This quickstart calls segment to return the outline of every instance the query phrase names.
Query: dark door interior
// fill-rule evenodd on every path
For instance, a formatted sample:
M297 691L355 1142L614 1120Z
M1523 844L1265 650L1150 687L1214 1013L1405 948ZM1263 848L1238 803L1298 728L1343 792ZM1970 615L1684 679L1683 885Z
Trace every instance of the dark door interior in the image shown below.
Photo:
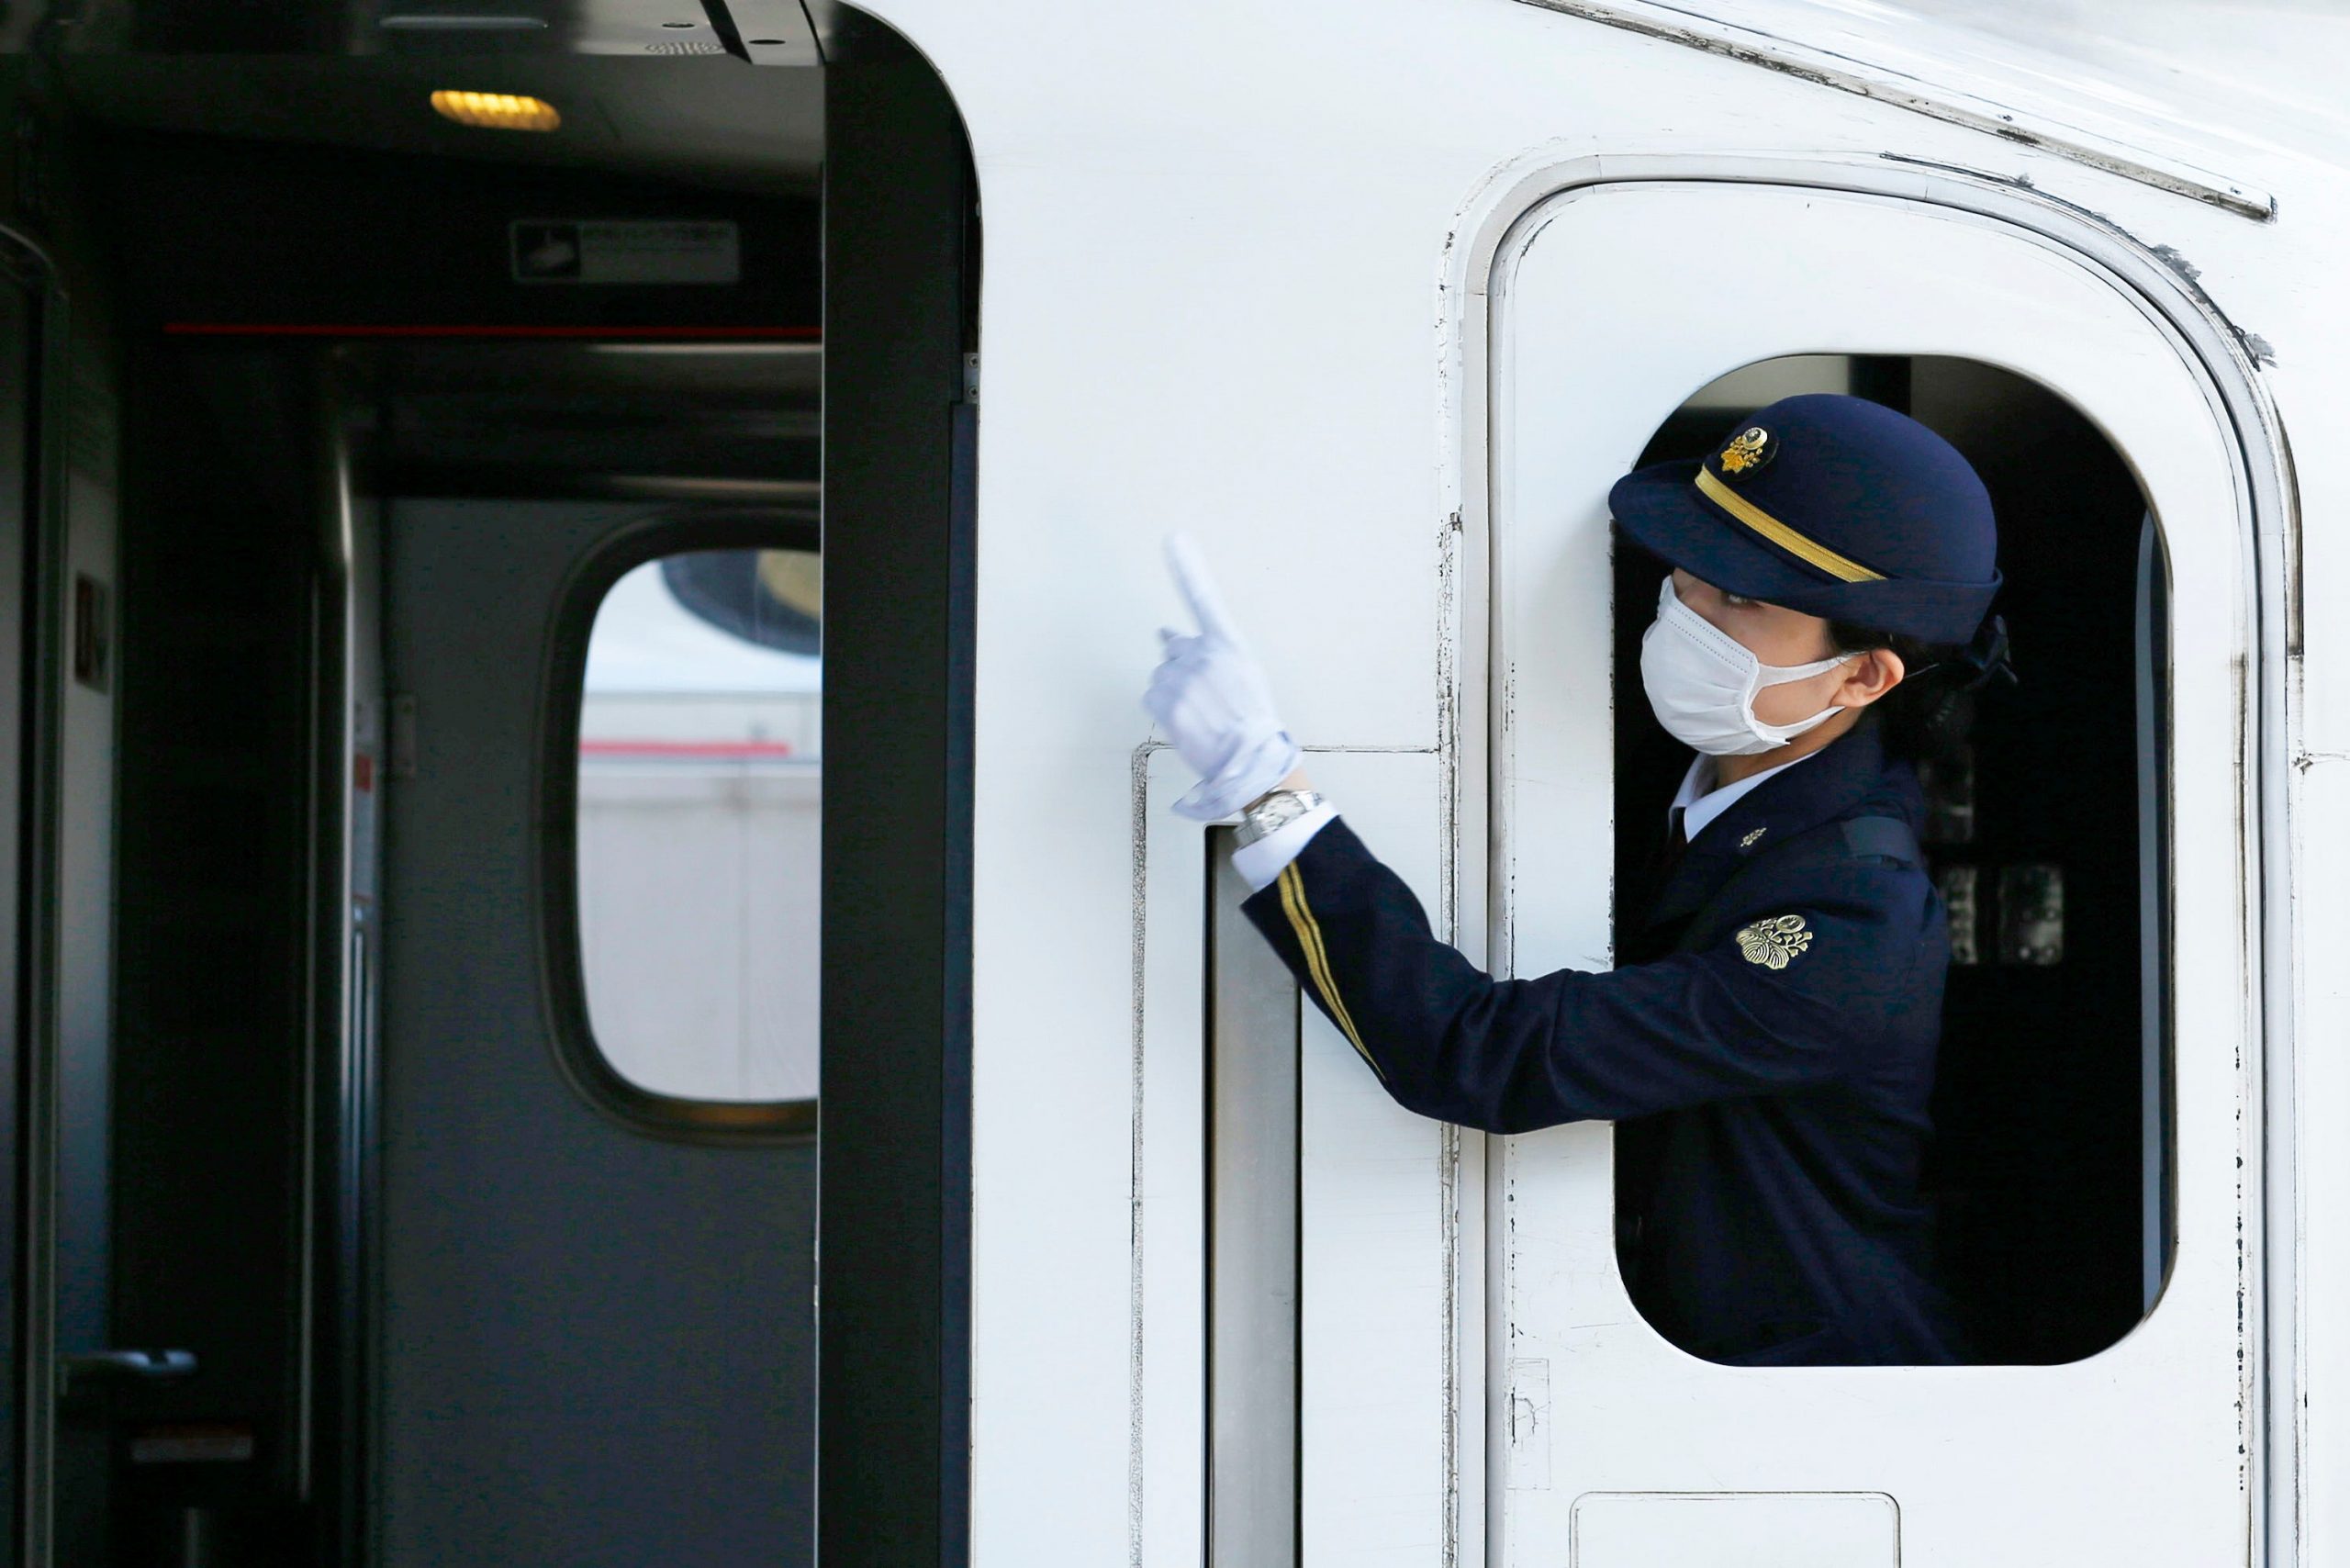
M963 995L975 236L968 151L946 91L901 42L832 8L792 67L755 67L740 32L698 20L716 52L589 53L593 18L463 57L469 86L545 94L573 134L526 135L453 126L426 102L456 56L424 36L353 56L338 28L230 28L137 25L82 39L60 66L76 180L58 194L85 222L112 287L89 291L122 346L119 623L115 1028L67 1160L86 1164L75 1345L188 1350L170 1377L91 1377L64 1415L52 1506L78 1563L808 1561L815 1550L815 1143L640 1121L587 1094L566 1067L550 865L543 744L569 699L549 683L583 561L648 520L744 545L765 519L800 541L811 517L776 518L776 487L826 486L825 596L854 672L824 690L827 765L856 781L855 807L824 816L824 889L825 1053L877 1075L825 1104L826 1300L853 1304L827 1345L827 1561L901 1561L908 1542L959 1540ZM22 629L25 412L32 333L1 321L0 498L0 618ZM350 749L353 542L380 518L390 691L370 747ZM380 951L343 946L358 790L386 801ZM912 1432L920 1456L878 1470L856 1460ZM866 984L873 951L901 956L886 987ZM381 990L382 1030L343 1001ZM787 349L823 376L774 377ZM549 268L551 224L579 263Z
M10 890L0 902L0 1123L17 1149L25 1147L20 1092L28 1030L28 937L37 916L27 851L28 783L38 659L33 610L42 574L39 553L36 414L41 291L47 280L35 260L12 244L0 243L0 886ZM0 1281L10 1302L20 1301L26 1285L17 1159L0 1160ZM22 1310L0 1316L0 1342L6 1346L9 1374L0 1387L0 1430L18 1432L28 1388L21 1369ZM21 1468L11 1463L0 1490L0 1506L13 1520L19 1496ZM15 1562L13 1547L0 1550L0 1562Z
M194 1350L196 1375L116 1391L98 1440L113 1479L118 1553L340 1551L381 1525L389 1488L424 1456L533 1450L487 1413L503 1386L539 1418L669 1484L672 1539L712 1475L645 1470L647 1426L588 1420L581 1401L622 1351L699 1331L711 1373L750 1358L749 1321L724 1336L679 1317L656 1282L767 1255L800 1281L738 1282L767 1308L756 1334L786 1355L811 1356L808 1152L799 1196L730 1189L771 1236L721 1245L708 1222L726 1186L688 1202L607 1158L602 1210L570 1212L443 1148L426 1164L480 1215L535 1215L539 1234L623 1241L632 1222L666 1238L698 1213L711 1259L644 1249L640 1285L601 1281L615 1342L577 1314L476 1315L460 1338L487 1357L442 1383L476 1391L438 1407L439 1430L385 1429L382 1336L448 1287L389 1273L381 1249L405 1150L439 1148L407 1082L469 1109L485 1154L553 1170L552 1129L497 1096L509 1071L534 1079L539 1099L570 1094L528 1011L426 1074L420 1038L387 1035L372 1087L347 1081L343 1033L319 1002L338 964L318 928L326 826L363 782L401 808L401 788L312 757L331 737L319 684L335 678L334 498L322 477L333 431L353 446L358 500L410 492L528 498L729 484L748 473L815 479L814 409L706 354L599 353L599 341L652 348L685 341L804 342L817 335L814 196L755 196L339 149L287 150L135 130L99 140L98 162L126 255L165 245L222 203L275 214L265 227L213 231L133 295L124 550L123 867L113 1137L113 1338ZM506 275L507 218L516 212L617 210L736 225L760 287L530 291ZM529 840L532 743L545 698L534 677L553 603L491 599L485 666L532 676L509 709L440 701L442 742L468 711L495 727L479 744L521 766L516 794L484 774L460 788L518 813L491 831L501 848ZM411 908L442 908L454 955L509 949L520 996L538 996L537 931L524 892L416 883L420 867L476 867L436 817L391 845ZM462 1478L430 1495L475 1500L439 1531L555 1540L601 1516L562 1496L596 1477L457 1466ZM766 1509L807 1508L787 1461L753 1488ZM523 1251L505 1303L527 1303L562 1266ZM789 1561L788 1524L726 1513ZM619 1134L574 1097L557 1119ZM745 1415L755 1429L785 1421L769 1404ZM655 1139L646 1157L707 1159ZM718 1452L773 1448L752 1432ZM407 325L460 327L418 342ZM543 1353L568 1334L576 1354Z

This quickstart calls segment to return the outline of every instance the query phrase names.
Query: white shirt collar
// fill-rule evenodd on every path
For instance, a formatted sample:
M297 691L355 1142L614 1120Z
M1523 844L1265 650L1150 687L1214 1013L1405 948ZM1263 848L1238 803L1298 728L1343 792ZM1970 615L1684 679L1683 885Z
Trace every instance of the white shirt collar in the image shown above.
M1680 812L1685 841L1694 842L1705 828L1745 795L1768 779L1818 755L1817 750L1722 788L1713 788L1717 759L1704 753L1695 756L1670 807Z

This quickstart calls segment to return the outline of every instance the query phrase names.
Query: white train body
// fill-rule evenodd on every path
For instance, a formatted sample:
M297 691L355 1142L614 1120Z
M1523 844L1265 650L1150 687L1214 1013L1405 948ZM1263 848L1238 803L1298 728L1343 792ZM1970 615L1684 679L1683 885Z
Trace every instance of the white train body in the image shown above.
M890 0L873 8L923 51L957 99L974 152L985 229L979 515L971 1325L971 1555L979 1563L1192 1564L1272 1504L1215 1490L1211 1436L1232 1416L1208 1357L1210 1184L1202 1068L1208 858L1166 802L1188 782L1135 704L1156 625L1173 615L1158 541L1178 526L1200 537L1326 788L1473 956L1520 973L1607 960L1607 484L1692 391L1742 364L1800 352L1962 355L2031 376L2086 410L2132 464L2169 551L2177 1244L2167 1286L2141 1328L2072 1365L1756 1370L1715 1366L1675 1350L1639 1318L1614 1271L1606 1126L1494 1139L1423 1121L1391 1104L1336 1033L1306 1014L1297 1126L1295 1533L1307 1563L1523 1564L1797 1561L1838 1564L2350 1562L2350 668L2326 603L2350 581L2350 477L2330 433L2350 422L2350 324L2337 286L2350 230L2343 119L2294 83L2231 82L2231 63L2334 24L2177 7L2112 12L2141 37L2092 49L2020 6L1962 23L1886 6L1385 0L1158 9Z

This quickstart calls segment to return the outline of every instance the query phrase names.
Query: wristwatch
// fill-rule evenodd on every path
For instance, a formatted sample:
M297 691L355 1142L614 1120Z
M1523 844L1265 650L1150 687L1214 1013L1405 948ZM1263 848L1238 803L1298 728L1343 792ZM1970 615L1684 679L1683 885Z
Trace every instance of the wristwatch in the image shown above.
M1242 846L1257 842L1323 804L1325 798L1319 791L1275 789L1243 808L1242 820L1235 832L1236 844Z

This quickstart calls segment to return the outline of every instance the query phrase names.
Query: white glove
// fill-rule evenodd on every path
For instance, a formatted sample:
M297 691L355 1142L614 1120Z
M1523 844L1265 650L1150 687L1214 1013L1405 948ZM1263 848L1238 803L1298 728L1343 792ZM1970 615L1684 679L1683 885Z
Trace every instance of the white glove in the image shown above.
M1300 749L1279 722L1264 675L1226 618L1203 563L1188 535L1169 537L1165 547L1171 573L1201 630L1194 636L1162 628L1163 658L1143 697L1143 704L1178 753L1201 777L1199 784L1172 804L1177 813L1206 823L1228 817L1280 783L1298 764Z

